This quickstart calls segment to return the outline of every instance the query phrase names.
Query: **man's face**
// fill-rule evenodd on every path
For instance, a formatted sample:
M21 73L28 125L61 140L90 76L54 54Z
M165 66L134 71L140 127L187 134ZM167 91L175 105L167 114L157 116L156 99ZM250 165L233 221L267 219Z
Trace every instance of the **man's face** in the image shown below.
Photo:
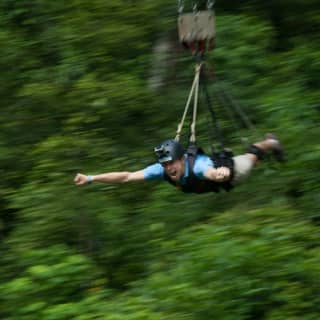
M179 182L180 178L183 176L184 172L184 158L176 160L172 161L168 161L161 164L164 168L166 173L170 178L171 180L175 182Z

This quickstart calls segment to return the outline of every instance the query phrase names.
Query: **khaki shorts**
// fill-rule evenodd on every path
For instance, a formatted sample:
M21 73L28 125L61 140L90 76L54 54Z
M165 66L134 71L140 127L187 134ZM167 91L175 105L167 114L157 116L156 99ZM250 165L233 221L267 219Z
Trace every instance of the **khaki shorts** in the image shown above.
M240 183L248 177L251 171L254 166L254 163L252 159L247 155L241 155L233 157L234 163L234 177L232 181L236 184Z

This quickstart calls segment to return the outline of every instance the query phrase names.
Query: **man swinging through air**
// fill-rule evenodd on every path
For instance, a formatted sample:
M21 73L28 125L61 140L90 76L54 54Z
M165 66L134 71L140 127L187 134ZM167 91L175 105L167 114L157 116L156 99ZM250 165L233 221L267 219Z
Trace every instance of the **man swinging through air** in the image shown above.
M108 183L122 183L149 180L167 181L179 189L184 192L200 193L209 192L218 192L221 188L226 189L230 189L232 185L237 184L245 179L250 173L253 167L269 153L272 153L278 161L284 161L283 149L278 139L272 134L267 134L264 140L251 145L246 153L241 155L235 156L231 159L232 166L219 165L207 155L200 151L193 154L184 149L180 143L174 140L166 140L159 146L154 149L157 158L157 162L141 170L133 172L126 171L112 172L95 175L87 175L79 173L74 177L74 182L77 186L81 186L95 182Z
M273 153L277 160L283 161L283 149L278 139L273 134L267 134L264 140L251 145L245 154L227 158L219 157L209 157L194 145L189 146L186 151L178 141L187 111L193 96L194 100L193 120L191 127L191 142L195 142L195 124L197 111L198 95L200 79L203 81L205 94L208 104L209 111L214 114L208 91L205 85L206 73L202 71L204 67L204 52L214 49L215 38L214 15L212 10L213 2L208 0L206 10L183 14L183 1L180 0L178 24L180 42L191 51L196 60L195 74L185 111L177 131L176 140L167 140L154 149L157 159L157 163L135 172L122 171L105 173L96 175L87 175L79 173L74 177L74 183L79 186L95 182L112 183L122 183L149 180L160 180L168 182L184 192L200 193L209 192L218 192L221 188L228 190L246 178L258 161L263 159L266 154Z

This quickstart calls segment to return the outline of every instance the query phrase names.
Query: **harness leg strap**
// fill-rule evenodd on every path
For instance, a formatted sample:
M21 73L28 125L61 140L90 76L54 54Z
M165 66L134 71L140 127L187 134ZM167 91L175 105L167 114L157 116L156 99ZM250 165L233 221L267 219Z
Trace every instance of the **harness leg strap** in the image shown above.
M257 155L258 160L264 160L266 155L266 153L260 148L253 144L254 145L249 146L248 150L247 151L247 152L255 155L256 157Z

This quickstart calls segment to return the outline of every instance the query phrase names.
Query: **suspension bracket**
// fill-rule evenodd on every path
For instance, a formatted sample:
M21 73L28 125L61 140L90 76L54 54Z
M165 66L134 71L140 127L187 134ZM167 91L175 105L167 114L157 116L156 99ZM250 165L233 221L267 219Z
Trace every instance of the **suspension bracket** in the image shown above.
M210 10L203 11L198 11L190 13L180 14L178 18L178 29L180 42L182 43L185 48L190 50L195 53L213 50L215 46L215 20L214 11Z

